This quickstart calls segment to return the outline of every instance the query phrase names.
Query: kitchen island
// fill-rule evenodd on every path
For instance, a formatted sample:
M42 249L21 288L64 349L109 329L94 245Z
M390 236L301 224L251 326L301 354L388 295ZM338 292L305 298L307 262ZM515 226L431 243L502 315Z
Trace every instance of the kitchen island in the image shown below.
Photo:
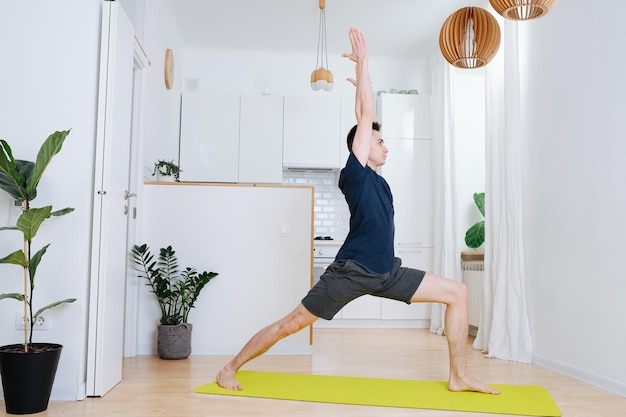
M153 252L158 253L159 248L171 245L178 255L180 269L193 265L198 271L212 271L220 273L203 291L190 315L190 321L193 325L192 354L235 354L256 331L286 314L294 308L309 289L312 273L313 186L248 184L180 183L146 182L138 198L139 243L148 243ZM137 354L152 354L156 352L156 327L159 315L157 304L146 286L139 289L138 302ZM269 353L290 354L311 354L311 333L306 329L275 344Z

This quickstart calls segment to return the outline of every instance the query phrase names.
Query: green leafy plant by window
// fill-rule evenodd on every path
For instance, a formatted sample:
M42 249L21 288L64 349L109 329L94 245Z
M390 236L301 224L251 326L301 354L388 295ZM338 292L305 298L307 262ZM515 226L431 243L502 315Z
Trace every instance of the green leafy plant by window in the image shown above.
M465 240L466 245L470 248L478 248L484 243L485 239L485 221L484 220L477 222L473 225L466 231ZM475 204L484 218L485 212L484 204L485 192L481 193L474 193L473 197Z

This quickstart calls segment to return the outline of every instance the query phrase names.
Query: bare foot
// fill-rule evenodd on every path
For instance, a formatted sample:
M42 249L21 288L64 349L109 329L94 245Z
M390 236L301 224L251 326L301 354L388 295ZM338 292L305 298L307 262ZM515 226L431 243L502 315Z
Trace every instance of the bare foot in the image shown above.
M235 372L233 372L224 368L217 374L216 381L219 386L226 389L237 391L243 390L243 388L240 384L235 378Z
M448 385L448 389L453 392L470 391L480 392L490 394L500 394L500 390L494 389L470 376L461 377L455 378L451 376Z

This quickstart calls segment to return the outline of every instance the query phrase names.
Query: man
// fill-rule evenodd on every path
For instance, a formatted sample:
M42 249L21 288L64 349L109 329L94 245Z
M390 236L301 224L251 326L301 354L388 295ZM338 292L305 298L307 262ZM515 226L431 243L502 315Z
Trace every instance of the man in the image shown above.
M349 233L336 258L298 306L286 316L259 331L217 375L217 382L221 387L234 390L243 389L235 377L236 372L247 362L265 352L278 341L314 323L319 317L329 320L347 303L365 293L406 302L441 302L447 305L445 323L450 358L449 391L476 391L495 394L500 392L475 379L467 373L466 352L468 324L467 288L461 283L419 270L401 267L401 260L394 257L393 243L394 231L392 194L386 181L375 170L384 163L388 152L380 135L380 126L377 124L368 66L369 52L363 33L351 27L349 34L352 49L351 53L341 55L355 62L356 79L347 78L356 88L355 111L357 124L348 135L349 158L340 176L339 186L344 194L351 213Z

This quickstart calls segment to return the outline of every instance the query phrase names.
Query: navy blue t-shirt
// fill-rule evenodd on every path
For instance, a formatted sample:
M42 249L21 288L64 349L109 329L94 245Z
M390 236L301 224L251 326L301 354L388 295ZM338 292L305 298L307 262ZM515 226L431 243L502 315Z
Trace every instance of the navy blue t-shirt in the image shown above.
M344 243L337 254L336 259L352 259L375 273L385 273L391 270L394 262L394 250L393 245L395 228L393 220L394 216L393 200L390 188L384 178L379 175L367 165L363 167L353 153L350 153L346 166L340 172L339 187L344 195L350 209L350 230Z

